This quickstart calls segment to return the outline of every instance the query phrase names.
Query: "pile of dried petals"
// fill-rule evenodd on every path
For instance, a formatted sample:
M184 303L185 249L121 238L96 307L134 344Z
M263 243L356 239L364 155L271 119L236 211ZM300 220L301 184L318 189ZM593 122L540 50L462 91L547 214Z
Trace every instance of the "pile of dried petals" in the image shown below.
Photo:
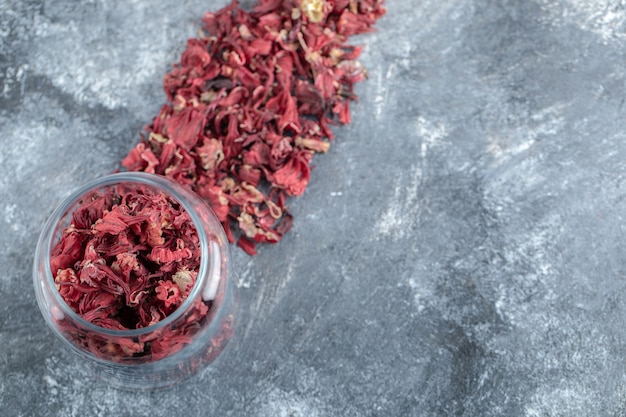
M62 231L61 236L51 252L50 265L58 291L66 303L85 320L104 328L119 330L137 329L155 324L173 312L186 298L195 282L200 263L200 244L196 229L188 214L181 205L161 192L145 186L126 187L118 185L102 191L95 191L85 196L72 214L71 224ZM209 306L203 306L204 315Z
M235 1L216 13L207 13L203 19L203 28L198 39L189 39L181 60L164 79L164 87L169 101L147 129L148 133L123 161L123 166L132 171L143 171L164 175L190 188L209 202L222 223L230 241L234 241L249 254L256 254L255 243L275 243L291 228L292 220L285 203L287 196L301 196L309 182L312 156L317 152L326 152L333 137L329 124L350 122L349 102L356 99L352 86L366 77L365 69L356 60L362 48L346 44L348 36L371 31L375 21L385 13L381 0L262 0L249 12L242 10Z

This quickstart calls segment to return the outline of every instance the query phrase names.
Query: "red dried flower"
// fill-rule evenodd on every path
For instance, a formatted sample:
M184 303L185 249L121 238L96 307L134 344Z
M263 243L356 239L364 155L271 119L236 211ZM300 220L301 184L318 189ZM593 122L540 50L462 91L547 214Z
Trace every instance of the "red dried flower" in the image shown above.
M235 1L216 13L207 13L202 20L204 27L199 39L190 39L180 61L164 79L164 88L169 101L147 129L149 133L121 163L127 169L161 174L189 187L211 203L232 242L239 235L238 243L247 253L254 254L254 242L276 242L291 228L292 220L285 205L286 197L303 195L310 179L310 163L314 152L327 152L333 137L329 124L350 122L349 102L356 99L352 86L366 78L365 69L356 61L362 48L346 44L348 36L371 31L375 21L385 13L382 0L260 0L250 12L240 9ZM104 227L114 231L121 227L112 217Z
M61 237L52 250L50 263L56 285L66 303L86 320L103 327L115 329L134 329L148 326L162 320L181 304L193 286L200 263L200 245L196 230L189 216L178 203L161 193L144 186L125 187L120 185L103 191L94 192L86 196L73 213L73 223L62 232Z

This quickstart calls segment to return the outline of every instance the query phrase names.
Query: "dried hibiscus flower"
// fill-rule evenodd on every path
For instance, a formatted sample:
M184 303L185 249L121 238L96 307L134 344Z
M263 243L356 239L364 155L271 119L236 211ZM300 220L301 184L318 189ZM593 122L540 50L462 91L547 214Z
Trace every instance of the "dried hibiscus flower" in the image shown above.
M333 136L329 125L350 122L349 102L356 99L353 90L354 84L366 78L366 70L356 61L362 48L346 44L348 36L371 31L375 21L385 13L382 0L261 0L249 11L240 9L236 0L216 13L207 13L202 20L203 26L199 38L189 40L180 61L164 79L164 88L168 99L140 142L123 160L122 165L129 170L160 174L190 188L210 203L218 216L229 238L250 254L255 254L255 243L276 243L291 228L292 218L285 203L288 196L300 196L309 184L312 155L317 152L327 152Z
M146 186L128 187L117 185L112 187L86 195L78 205L72 216L72 223L62 231L60 239L51 251L50 262L55 284L65 302L84 319L100 327L118 329L136 329L150 326L165 318L184 301L193 285L200 263L200 245L197 232L188 214L179 203L163 193ZM182 284L175 278L184 271L193 271L187 275L191 278Z
M200 364L210 362L223 349L232 332L234 298L231 281L227 240L219 221L201 198L176 184L161 177L142 173L123 173L109 176L98 180L68 198L48 221L37 248L35 276L43 285L36 284L37 297L45 317L61 337L79 350L93 357L123 364L136 364L169 359L157 369L135 370L156 376L164 382L174 373L193 374ZM174 354L189 346L181 357Z

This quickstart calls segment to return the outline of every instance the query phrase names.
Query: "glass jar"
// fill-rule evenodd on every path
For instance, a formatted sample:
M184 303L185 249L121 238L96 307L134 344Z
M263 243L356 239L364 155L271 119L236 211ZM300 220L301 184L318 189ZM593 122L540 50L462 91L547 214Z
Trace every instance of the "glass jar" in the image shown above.
M38 242L34 259L33 276L37 302L47 323L64 344L86 361L97 377L114 386L132 389L150 389L174 384L197 372L201 368L214 360L225 347L233 331L235 296L228 242L221 224L209 206L198 196L166 178L151 174L133 172L109 175L85 185L74 192L57 207L45 225ZM51 268L51 252L65 229L72 224L74 212L87 196L112 189L110 187L138 187L162 194L180 205L187 213L197 232L200 256L196 279L187 296L175 310L161 320L142 328L116 329L100 326L88 321L72 309L60 294Z

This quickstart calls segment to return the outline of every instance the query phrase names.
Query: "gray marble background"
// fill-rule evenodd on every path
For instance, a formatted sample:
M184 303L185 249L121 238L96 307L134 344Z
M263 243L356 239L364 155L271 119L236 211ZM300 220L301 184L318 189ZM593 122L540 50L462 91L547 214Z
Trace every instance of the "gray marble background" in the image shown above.
M79 374L79 366L46 326L35 303L30 267L38 233L54 206L76 186L113 171L164 102L161 78L178 58L204 12L222 7L224 0L90 1L2 0L0 12L0 414L8 416L512 416L626 416L626 232L622 216L626 211L626 1L390 0L377 32L359 37L370 79L356 88L361 101L353 107L353 125L336 129L337 140L328 154L317 157L310 187L302 198L291 200L295 228L279 245L263 247L254 259L234 248L240 299L240 325L228 349L215 364L187 383L162 392L126 392L93 383Z

